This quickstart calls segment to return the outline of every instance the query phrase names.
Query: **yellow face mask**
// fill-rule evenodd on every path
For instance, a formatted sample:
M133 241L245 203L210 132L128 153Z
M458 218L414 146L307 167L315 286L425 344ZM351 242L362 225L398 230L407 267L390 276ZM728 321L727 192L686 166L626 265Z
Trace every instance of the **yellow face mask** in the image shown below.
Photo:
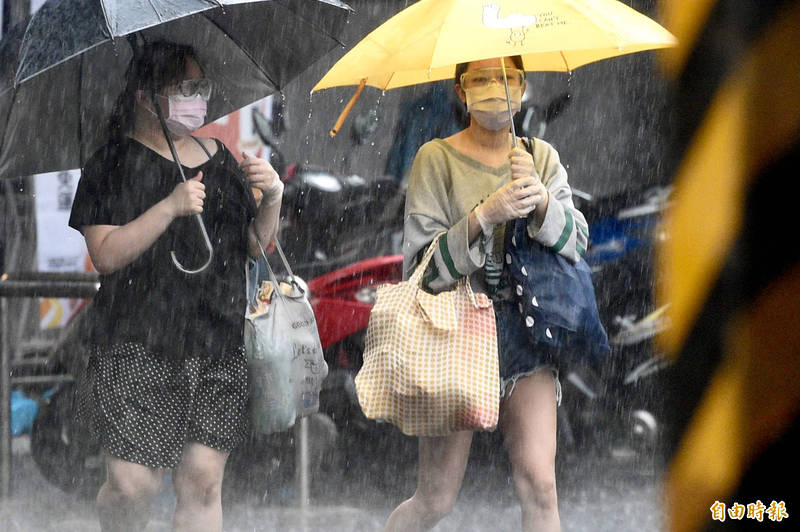
M470 114L482 127L494 131L498 131L508 127L510 122L505 90L503 84L489 83L465 89L467 110ZM522 88L519 84L515 86L509 86L509 96L511 104L512 113L517 113L521 109Z

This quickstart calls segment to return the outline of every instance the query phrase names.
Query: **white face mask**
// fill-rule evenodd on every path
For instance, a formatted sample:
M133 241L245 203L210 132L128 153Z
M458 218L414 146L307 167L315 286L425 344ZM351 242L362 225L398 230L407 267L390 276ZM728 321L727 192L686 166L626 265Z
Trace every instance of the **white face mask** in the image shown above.
M510 119L508 111L508 104L506 99L505 88L502 84L490 83L483 86L465 89L467 110L474 119L484 128L494 131L498 131L508 127L510 123ZM522 88L510 86L509 91L512 112L516 113L521 109Z
M199 96L195 95L190 96L176 95L170 95L168 98L168 113L165 119L168 130L172 133L179 136L184 136L189 134L203 126L207 110L207 104L206 100ZM154 110L148 109L151 113L155 115Z

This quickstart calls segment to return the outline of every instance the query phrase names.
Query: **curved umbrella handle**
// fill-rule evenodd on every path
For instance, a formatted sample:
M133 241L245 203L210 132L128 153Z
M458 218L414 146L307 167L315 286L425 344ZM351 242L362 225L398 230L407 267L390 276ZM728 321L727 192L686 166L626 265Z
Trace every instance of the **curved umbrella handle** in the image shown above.
M213 248L204 223L200 214L194 214L197 221L206 247L208 251L208 257L205 263L197 269L190 270L182 266L178 260L174 251L170 252L173 263L181 272L188 274L196 274L201 272L209 266L213 257ZM155 89L151 87L151 101L154 107L175 163L176 163L183 183L187 181L184 171L173 142L171 138L161 109L156 97Z
M194 274L199 273L206 269L210 264L213 258L213 248L204 223L200 214L195 214L194 216L198 223L206 247L208 251L208 257L205 263L198 268L193 270L188 269L182 266L178 260L174 251L170 252L173 263L181 272L188 274Z

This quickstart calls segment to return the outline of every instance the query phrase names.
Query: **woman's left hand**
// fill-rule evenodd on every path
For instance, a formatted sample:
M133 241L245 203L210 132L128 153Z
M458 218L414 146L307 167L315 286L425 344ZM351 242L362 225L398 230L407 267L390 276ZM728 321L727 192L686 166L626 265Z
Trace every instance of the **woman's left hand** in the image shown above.
M243 152L243 160L239 165L247 179L247 183L252 187L257 188L266 194L270 192L280 181L279 176L267 160L251 156Z
M272 206L279 202L283 194L283 184L280 179L278 174L273 168L268 161L243 153L244 160L240 163L240 167L244 173L249 185L258 189L262 192L262 198L258 200L260 204L267 206Z

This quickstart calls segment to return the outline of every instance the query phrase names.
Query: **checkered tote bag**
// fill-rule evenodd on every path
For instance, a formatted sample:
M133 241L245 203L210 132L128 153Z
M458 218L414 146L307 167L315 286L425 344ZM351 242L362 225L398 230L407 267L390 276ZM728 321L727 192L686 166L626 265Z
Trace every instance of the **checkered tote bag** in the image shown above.
M377 289L377 299L371 313L366 335L363 366L355 378L356 390L362 410L368 418L386 421L396 425L404 434L416 436L441 436L462 430L493 430L497 425L500 393L497 338L492 303L484 293L473 293L467 277L458 282L454 289L434 295L421 290L422 277L433 255L440 234L432 243L409 280L401 283L382 285Z

